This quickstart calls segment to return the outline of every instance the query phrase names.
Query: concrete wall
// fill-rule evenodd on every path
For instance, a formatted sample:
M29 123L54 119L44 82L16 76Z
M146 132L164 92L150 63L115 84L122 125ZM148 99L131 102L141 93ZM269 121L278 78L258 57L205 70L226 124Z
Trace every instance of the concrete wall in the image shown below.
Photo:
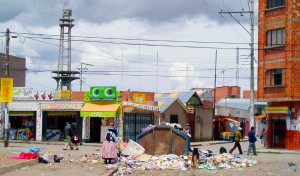
M194 141L205 141L212 140L213 136L212 135L212 127L213 109L208 108L196 107L195 108L195 128L194 137Z

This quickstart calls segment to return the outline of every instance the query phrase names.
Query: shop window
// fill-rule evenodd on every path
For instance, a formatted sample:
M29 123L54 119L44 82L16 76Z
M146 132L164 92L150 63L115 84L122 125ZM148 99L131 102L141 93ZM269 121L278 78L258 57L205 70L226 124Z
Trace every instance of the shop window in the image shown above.
M268 9L271 8L280 7L281 6L285 6L285 0L268 0Z
M270 69L272 70L267 70L266 73L266 86L282 86L283 84L283 69Z
M285 45L285 28L280 28L278 29L268 30L266 34L267 34L267 47L269 47L280 46Z
M178 115L170 115L170 123L178 123Z

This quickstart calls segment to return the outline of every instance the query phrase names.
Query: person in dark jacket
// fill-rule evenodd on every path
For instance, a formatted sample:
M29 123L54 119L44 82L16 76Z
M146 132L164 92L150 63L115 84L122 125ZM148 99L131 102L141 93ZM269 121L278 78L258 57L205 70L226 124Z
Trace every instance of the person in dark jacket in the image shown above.
M72 132L71 125L72 124L68 123L67 124L64 128L64 134L67 141L66 145L65 143L65 148L62 150L67 150L68 145L72 151L73 149L73 147L71 142Z
M255 134L254 127L251 127L251 129L248 133L249 144L248 151L247 155L250 155L251 151L251 147L253 150L254 155L257 155L256 150L255 142L257 141Z

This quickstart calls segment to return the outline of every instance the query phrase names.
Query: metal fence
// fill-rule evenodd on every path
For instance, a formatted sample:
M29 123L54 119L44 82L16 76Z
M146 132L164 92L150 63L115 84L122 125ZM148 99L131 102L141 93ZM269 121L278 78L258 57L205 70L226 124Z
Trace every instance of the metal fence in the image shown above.
M141 114L129 113L125 113L124 116L124 129L123 136L124 140L128 140L131 139L135 141L136 141L136 136L140 133L142 129L150 125L151 123L153 126L154 120L154 115L152 114Z

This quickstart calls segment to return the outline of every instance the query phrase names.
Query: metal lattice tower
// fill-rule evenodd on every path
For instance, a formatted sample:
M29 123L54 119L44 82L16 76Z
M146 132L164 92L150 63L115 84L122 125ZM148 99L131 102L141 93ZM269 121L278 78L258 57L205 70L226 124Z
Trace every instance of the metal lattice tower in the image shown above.
M72 19L72 10L64 8L66 9L63 10L63 14L59 24L60 28L60 36L59 55L57 69L57 71L52 71L52 75L56 75L51 77L56 80L57 84L57 90L71 90L71 82L74 80L79 79L79 77L75 75L81 73L77 71L71 71L71 30L74 26L73 21L74 23L74 19Z

